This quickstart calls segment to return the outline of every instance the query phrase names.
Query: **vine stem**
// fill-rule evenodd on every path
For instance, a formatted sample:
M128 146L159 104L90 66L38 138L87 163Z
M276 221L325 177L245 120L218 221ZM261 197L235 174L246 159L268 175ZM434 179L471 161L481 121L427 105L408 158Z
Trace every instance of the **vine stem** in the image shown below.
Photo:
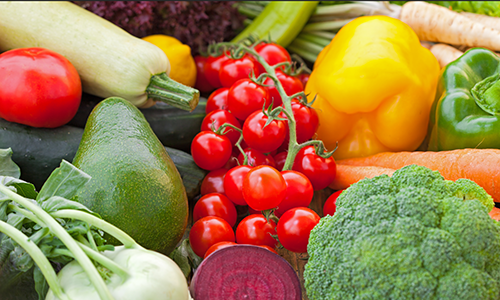
M102 300L114 300L107 287L97 270L88 256L83 251L76 242L57 221L41 208L30 200L19 195L8 188L4 185L0 183L0 192L5 195L13 201L26 208L39 218L42 222L46 224L53 234L58 237L73 254L75 259L86 273L88 276L90 281L94 286L101 299Z
M0 220L0 231L8 236L12 239L18 244L28 253L39 268L44 276L53 293L61 300L69 300L68 296L64 293L60 285L55 271L47 258L36 244L32 240L19 230L13 226L5 222Z

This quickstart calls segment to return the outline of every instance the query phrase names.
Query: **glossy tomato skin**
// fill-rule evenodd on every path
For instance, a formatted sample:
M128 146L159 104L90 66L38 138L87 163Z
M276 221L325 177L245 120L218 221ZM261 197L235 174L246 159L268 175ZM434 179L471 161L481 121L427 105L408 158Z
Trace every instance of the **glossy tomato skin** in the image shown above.
M296 124L296 137L299 144L309 140L313 137L319 126L319 120L317 112L312 108L305 105L295 100L291 101L292 110Z
M250 58L250 56L246 55L239 59L231 59L226 61L222 63L219 72L219 77L222 87L230 87L237 81L241 79L249 78L249 74L253 73L257 77L259 73L258 69L254 63L254 60Z
M233 125L237 128L241 129L241 125L239 120L230 113L229 111L221 109L217 109L207 114L204 118L201 125L201 131L214 131L216 130L225 123ZM224 131L226 137L230 140L232 145L235 145L239 138L241 134L240 132L230 127L226 127Z
M247 164L254 167L256 166L263 165L268 165L274 167L275 167L275 163L273 158L271 155L267 155L261 152L251 148L245 148L244 151L248 158L248 160ZM240 153L238 157L238 161L240 165L244 163L244 157L242 153Z
M286 74L277 68L276 72L276 76L282 85L285 92L289 97L304 90L304 87L301 81L297 78ZM264 82L268 91L270 99L273 103L273 107L276 107L282 105L282 98L280 94L274 84L274 81L268 77Z
M232 85L228 92L227 101L227 109L237 118L244 121L249 115L258 110L261 110L266 102L266 106L270 104L269 95L266 88L253 82L251 79L240 79Z
M259 45L255 46L254 50L271 66L272 66L285 61L291 62L291 57L287 50L283 47L275 43L260 43ZM260 63L257 66L261 74L266 71Z
M236 205L245 205L247 204L243 196L243 191L242 193L243 185L243 181L248 172L253 168L247 165L240 165L228 170L224 178L224 188L226 196Z
M311 209L304 207L297 207L289 210L282 215L277 226L277 230L278 238L283 247L292 252L301 253L307 252L307 246L311 230L319 223L320 217Z
M55 128L66 124L75 116L80 104L82 93L81 80L75 67L63 56L53 51L42 48L19 48L4 52L0 56L0 104L0 117L8 121L35 127L50 128Z
M255 210L261 211L271 209L277 207L285 197L286 193L286 183L281 173L271 166L263 165L252 168L245 176L243 182L243 197L248 206Z
M205 75L205 73L204 69L207 59L208 58L200 55L198 55L194 57L197 73L195 87L197 89L201 92L210 92L214 90L214 88L208 81Z
M332 183L336 175L336 164L334 158L332 157L326 159L317 155L314 151L314 146L306 146L297 153L292 169L304 174L310 181L314 190L320 190L325 188Z
M236 232L236 239L237 243L241 244L262 245L266 245L274 249L277 244L277 240L271 236L276 234L276 223L271 220L267 221L265 217L261 214L253 214L248 216L241 220L237 227Z
M243 125L243 138L249 147L262 152L265 153L273 151L279 148L285 140L286 134L286 130L285 121L274 119L266 126L265 125L269 118L260 110L258 110L249 115Z
M192 227L189 234L189 241L192 248L196 255L203 257L209 248L216 243L224 241L235 242L235 235L233 230L229 223L220 217L212 216L209 216L202 218L195 222Z
M219 109L226 109L227 111L227 96L229 89L230 88L222 87L213 91L209 96L207 100L205 112L206 112L206 114L210 113L212 111Z
M228 170L224 168L219 169L215 170L209 172L205 177L202 182L200 189L200 193L201 195L205 195L211 193L216 193L225 194L224 187L223 182L224 184L224 177L226 173Z
M219 242L213 245L205 252L204 259L217 250L230 246L237 245L237 243L228 241L222 241L224 242Z
M296 171L290 170L282 171L281 173L286 183L286 196L274 212L277 217L281 217L284 213L290 209L297 207L307 207L311 202L313 198L314 191L312 185L309 180L306 176Z
M288 152L285 151L277 153L274 157L275 164L275 168L280 171L283 170L284 165L288 154Z
M306 73L302 72L304 73L299 74L297 77L302 82L304 87L305 87L310 77L310 74Z
M222 64L226 61L230 59L226 54L230 55L229 54L229 52L225 52L227 53L219 56L211 56L207 57L207 58L204 68L205 77L210 85L217 89L218 88L222 87L222 85L219 78L219 71Z
M337 199L344 190L338 190L328 197L324 204L323 209L323 216L329 215L333 216L336 211L336 201Z
M221 168L226 164L230 157L232 152L232 146L230 140L225 136L217 134L211 131L202 131L196 135L191 144L191 152L194 162L201 168L207 170L215 170Z
M237 217L237 213L236 209L234 205L225 195L218 193L211 193L203 196L197 201L193 209L193 221L196 221L204 217L209 216L216 216L221 218L227 221L231 226L231 227L235 225Z

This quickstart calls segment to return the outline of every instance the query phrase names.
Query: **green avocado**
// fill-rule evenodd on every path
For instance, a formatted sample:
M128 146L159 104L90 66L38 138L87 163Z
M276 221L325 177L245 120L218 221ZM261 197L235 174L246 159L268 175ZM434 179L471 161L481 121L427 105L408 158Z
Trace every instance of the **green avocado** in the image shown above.
M106 220L124 231L145 248L168 254L174 249L186 230L189 210L187 197L180 174L163 146L140 111L134 106L122 98L112 97L100 102L92 111L87 121L73 164L92 177L88 184L81 189L75 200L85 205ZM118 241L106 235L107 241L118 246Z

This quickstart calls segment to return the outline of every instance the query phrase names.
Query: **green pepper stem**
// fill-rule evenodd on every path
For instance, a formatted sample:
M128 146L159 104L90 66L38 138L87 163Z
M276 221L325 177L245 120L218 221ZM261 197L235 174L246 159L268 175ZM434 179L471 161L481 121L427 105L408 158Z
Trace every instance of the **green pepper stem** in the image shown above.
M12 191L2 184L0 184L0 192L5 195L13 201L28 209L40 219L44 223L45 223L52 233L60 239L64 244L73 254L76 259L88 276L90 281L94 286L97 292L102 300L114 300L103 280L89 258L78 245L74 239L70 236L60 224L41 208L35 204L31 202L31 200L23 197Z
M77 242L82 250L92 259L100 264L120 277L123 281L127 280L130 276L129 272L121 266L112 260L82 243L78 242Z
M198 105L200 92L196 89L181 84L170 78L165 73L161 73L151 76L150 83L146 90L148 97L154 100L164 102L181 109L188 111L192 111Z
M0 232L5 234L11 238L25 250L31 257L36 264L40 269L53 293L61 300L69 300L68 296L64 293L60 285L55 271L47 258L36 244L28 237L23 233L19 230L13 226L5 222L0 220Z
M62 210L51 212L50 215L55 218L64 218L75 219L83 221L90 225L100 229L104 231L112 236L122 243L126 248L136 248L140 247L135 240L133 240L130 236L120 229L109 223L88 213L81 211L69 209L62 209Z

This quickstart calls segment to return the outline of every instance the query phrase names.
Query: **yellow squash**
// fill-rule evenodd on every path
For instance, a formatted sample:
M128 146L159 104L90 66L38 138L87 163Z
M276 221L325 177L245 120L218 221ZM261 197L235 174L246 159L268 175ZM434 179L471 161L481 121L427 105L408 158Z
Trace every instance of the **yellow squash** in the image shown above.
M366 156L385 151L409 151L417 149L426 136L430 110L433 102L440 68L436 59L429 50L421 46L418 37L408 25L396 19L384 16L367 16L357 18L342 28L328 46L323 49L319 55L305 89L310 101L317 96L313 106L319 115L320 125L317 132L317 138L323 141L328 150L333 150L338 142L338 148L334 155L336 159Z

